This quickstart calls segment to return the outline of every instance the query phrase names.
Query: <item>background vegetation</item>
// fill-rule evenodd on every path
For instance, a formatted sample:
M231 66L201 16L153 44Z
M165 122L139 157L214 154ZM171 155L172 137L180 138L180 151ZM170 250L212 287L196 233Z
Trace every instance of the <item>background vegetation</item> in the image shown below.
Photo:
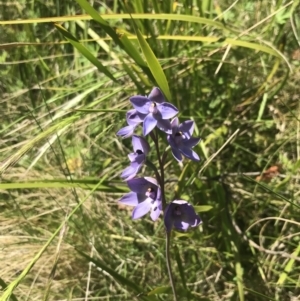
M163 67L170 89L170 101L180 109L179 118L193 118L197 126L196 133L203 141L194 149L203 157L200 164L186 161L180 167L170 155L166 169L168 184L168 200L176 196L188 200L198 208L204 224L193 232L173 234L172 261L181 300L300 300L299 168L300 164L300 107L299 96L300 66L300 12L299 1L248 1L170 0L92 1L92 6L108 23L123 43L117 44L107 33L108 28L91 18L82 7L84 1L58 0L36 1L0 1L0 49L1 133L0 158L1 164L0 203L0 276L1 300L64 300L172 300L172 296L157 287L169 286L164 257L164 231L161 219L154 224L147 218L133 222L130 217L131 208L118 206L117 201L128 188L118 177L128 163L126 156L131 146L130 139L121 141L114 133L125 125L125 112L130 107L128 99L131 95L148 93L155 84L137 40L134 24L127 14L132 12L134 21ZM84 56L88 52L98 59L93 63ZM121 46L128 40L133 47L128 51ZM150 292L165 292L157 295L146 296Z

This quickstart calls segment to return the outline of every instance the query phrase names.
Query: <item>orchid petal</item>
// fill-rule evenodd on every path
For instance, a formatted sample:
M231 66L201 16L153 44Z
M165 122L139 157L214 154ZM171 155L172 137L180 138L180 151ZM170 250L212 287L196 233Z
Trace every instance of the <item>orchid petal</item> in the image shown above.
M184 140L183 140L182 144L185 146L183 147L192 148L195 146L200 142L201 138L197 137L191 137L190 139Z
M187 202L183 200L175 200L166 207L164 221L167 231L171 230L173 226L177 229L182 230L186 230L190 227L189 226L193 227L197 226L201 223L201 219L200 218L196 213L192 205Z
M127 155L129 156L128 157L130 161L131 162L132 162L136 161L138 156L140 155L135 153L131 153Z
M119 204L120 203L131 206L137 206L139 202L138 203L138 198L136 193L132 192L130 192L126 194L119 200Z
M183 146L179 148L181 149L180 150L184 156L194 161L200 161L200 159L197 153L195 152L191 149L187 147Z
M157 103L161 103L165 102L165 99L160 89L156 87L154 87L148 96L149 99L153 102Z
M157 120L157 127L164 132L168 134L172 134L171 125L169 120L160 119L162 120Z
M140 113L144 114L148 114L149 112L149 108L152 103L147 97L137 95L130 98L130 101L136 110Z
M121 136L123 139L128 137L132 136L134 132L135 126L130 125L125 127L124 127L119 130L116 134L117 136Z
M179 121L178 117L174 117L176 118L172 119L171 124L172 128L174 128L178 127L179 123Z
M202 221L198 215L195 217L194 223L189 224L192 226L190 227L195 227L201 224L202 222Z
M184 200L176 200L172 201L172 204L177 204L181 205L188 204L188 202Z
M161 119L167 119L172 118L178 113L178 109L173 105L170 103L165 102L157 105L157 109L161 114Z
M157 121L153 116L152 114L148 114L144 120L143 125L143 135L145 136L149 134L155 127L157 125Z
M126 113L126 120L129 125L134 125L136 126L142 122L143 122L144 119L146 115L144 114L139 113L137 110L133 109Z
M156 179L151 177L144 177L145 180L149 183L153 184L154 186L158 186L158 183Z
M188 121L185 121L181 124L179 126L179 131L181 131L188 139L191 138L192 135L194 130L194 121L190 120L186 120Z
M144 178L134 178L136 179L132 179L128 181L127 182L128 187L129 185L130 190L136 193L145 194L145 193L149 187L149 182Z
M134 151L134 152L138 152L136 151L138 150L142 151L146 156L149 153L150 149L149 143L142 137L135 135L133 135L132 138L132 143Z
M136 162L132 162L129 167L128 167L122 172L121 177L122 178L126 181L130 180L130 179L134 178L140 169L142 165L140 163Z
M182 157L181 153L179 149L174 147L171 147L171 150L173 155L176 160L180 162L182 161Z
M154 205L152 205L152 210L150 214L151 219L154 221L156 221L159 217L160 213L162 212L162 208L161 201L160 202L156 201Z
M172 135L168 135L167 138L167 140L171 147L177 148L177 144L176 144L173 136Z
M177 229L182 230L187 230L189 228L189 224L185 222L178 220L177 219L174 223L174 227Z
M151 199L148 198L143 202L137 205L134 209L132 213L132 219L137 219L143 216L148 213L151 209L152 204L151 203Z

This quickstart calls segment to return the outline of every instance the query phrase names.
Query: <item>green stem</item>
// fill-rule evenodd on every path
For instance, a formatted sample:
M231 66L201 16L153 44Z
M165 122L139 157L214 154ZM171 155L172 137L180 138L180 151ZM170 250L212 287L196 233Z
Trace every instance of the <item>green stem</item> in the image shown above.
M146 158L145 165L152 169L154 172L157 180L160 185L161 183L161 178L159 173L155 165L150 161Z
M162 202L163 211L164 213L167 204L166 203L164 191L164 186L165 182L164 177L164 166L167 155L166 150L161 158L160 153L158 139L158 134L156 129L156 131L151 133L151 138L153 139L155 146L157 154L158 162L159 162L160 176L157 180L158 180L161 188ZM170 281L170 282L172 289L174 301L178 301L178 300L175 288L174 280L171 267L170 256L170 249L171 235L171 231L166 231L166 258L168 274Z
M166 231L166 254L167 268L170 281L170 282L172 289L174 300L174 301L178 301L178 300L175 287L174 280L171 267L170 258L170 249L171 235L171 231Z
M154 135L153 133L153 139L155 146L157 154L157 156L159 164L160 174L160 185L162 197L162 203L163 211L165 210L166 204L165 196L164 191L164 163L160 155L159 145L158 140L158 136L157 129Z

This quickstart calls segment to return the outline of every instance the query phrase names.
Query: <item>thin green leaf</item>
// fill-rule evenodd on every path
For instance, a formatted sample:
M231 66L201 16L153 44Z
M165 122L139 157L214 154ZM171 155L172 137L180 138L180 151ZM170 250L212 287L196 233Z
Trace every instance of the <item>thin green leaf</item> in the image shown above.
M157 300L152 298L146 297L144 296L143 289L140 287L135 283L129 280L128 278L124 277L112 269L107 266L99 260L91 257L80 250L76 248L76 251L90 262L92 262L99 268L100 268L109 274L118 282L125 286L126 286L134 291L139 295L142 300Z
M270 192L277 196L283 200L284 200L294 206L300 209L300 206L296 204L298 203L293 202L282 195L281 194L274 191L268 187L268 186L257 181L256 181L250 177L246 176L247 175L242 175L244 178L250 181L255 183L262 188L268 191L269 192Z
M119 34L110 26L108 22L104 20L96 10L85 0L76 0L78 3L92 18L93 19L100 24L103 29L113 40L116 44L124 50L125 50L128 55L142 68L144 72L149 73L148 69L146 64L140 55L136 50L136 48L130 41L126 36L125 34Z
M235 269L236 273L237 283L239 298L240 301L244 301L245 300L244 296L244 292L243 275L243 268L239 260L235 264Z
M0 277L0 286L2 289L2 290L6 289L7 285L4 280ZM18 301L18 300L14 294L13 294L9 297L13 300L11 301Z
M300 251L300 245L298 245L298 246L292 255L294 257L290 259L286 265L283 272L281 273L279 278L277 282L278 285L283 285L288 277L288 274L292 271L295 261L295 257L296 259L299 255Z
M90 190L95 188L97 185L97 191L110 192L124 192L128 190L124 184L119 184L114 186L108 183L101 183L101 185L98 184L99 179L86 179L84 180L72 179L72 182L67 179L57 179L55 180L36 181L18 182L0 183L0 189L4 190L17 189L29 189L52 188L70 188L75 187ZM123 190L122 188L123 185Z
M203 205L199 206L194 206L196 212L205 212L210 211L213 207L214 206L206 205Z
M184 270L178 247L175 245L174 249L175 253L175 257L176 259L177 265L181 280L181 283L186 290L188 289L186 284L186 280L185 277Z
M166 77L161 66L153 52L151 48L139 30L136 27L136 31L140 46L145 57L149 68L156 82L168 100L171 100L171 95Z
M147 66L146 62L145 62L137 49L138 49L128 38L126 34L122 34L120 40L121 38L122 43L124 44L125 48L130 55L133 60L140 66L147 67Z
M74 47L85 57L95 66L108 77L115 82L117 82L116 78L112 75L104 65L84 46L70 33L63 27L59 24L54 24L57 29Z
M154 289L147 293L148 296L154 295L165 294L172 294L172 290L171 287L167 286L161 286L163 287L158 287Z

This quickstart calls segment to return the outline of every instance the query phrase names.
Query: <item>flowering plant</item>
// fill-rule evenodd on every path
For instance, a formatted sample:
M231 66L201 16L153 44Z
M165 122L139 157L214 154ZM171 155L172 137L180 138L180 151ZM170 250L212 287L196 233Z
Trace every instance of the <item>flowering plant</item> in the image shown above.
M202 221L195 211L194 207L185 200L174 200L169 203L166 202L164 191L165 182L164 177L164 169L166 153L160 156L158 134L153 130L157 128L166 134L167 141L174 157L178 162L182 162L183 156L194 161L200 161L199 157L193 149L200 141L200 137L192 137L194 129L194 121L190 120L185 121L180 124L177 116L178 110L173 104L166 102L164 96L159 88L154 87L148 96L142 96L138 95L130 98L130 101L134 108L130 110L126 113L126 120L128 125L120 129L116 134L124 138L132 136L133 153L128 154L130 165L122 172L121 176L126 182L131 191L123 196L119 201L120 203L134 207L132 214L132 219L138 219L144 216L150 212L150 216L153 221L157 221L161 213L163 213L167 245L166 250L167 264L172 288L175 300L177 300L175 287L171 271L169 255L170 234L173 228L185 231L190 227L197 227ZM146 158L150 150L150 146L145 137L150 136L154 143L159 163L158 170L155 165ZM136 177L144 164L152 168L155 173L155 178L149 177ZM142 125L143 137L133 134L139 125Z

